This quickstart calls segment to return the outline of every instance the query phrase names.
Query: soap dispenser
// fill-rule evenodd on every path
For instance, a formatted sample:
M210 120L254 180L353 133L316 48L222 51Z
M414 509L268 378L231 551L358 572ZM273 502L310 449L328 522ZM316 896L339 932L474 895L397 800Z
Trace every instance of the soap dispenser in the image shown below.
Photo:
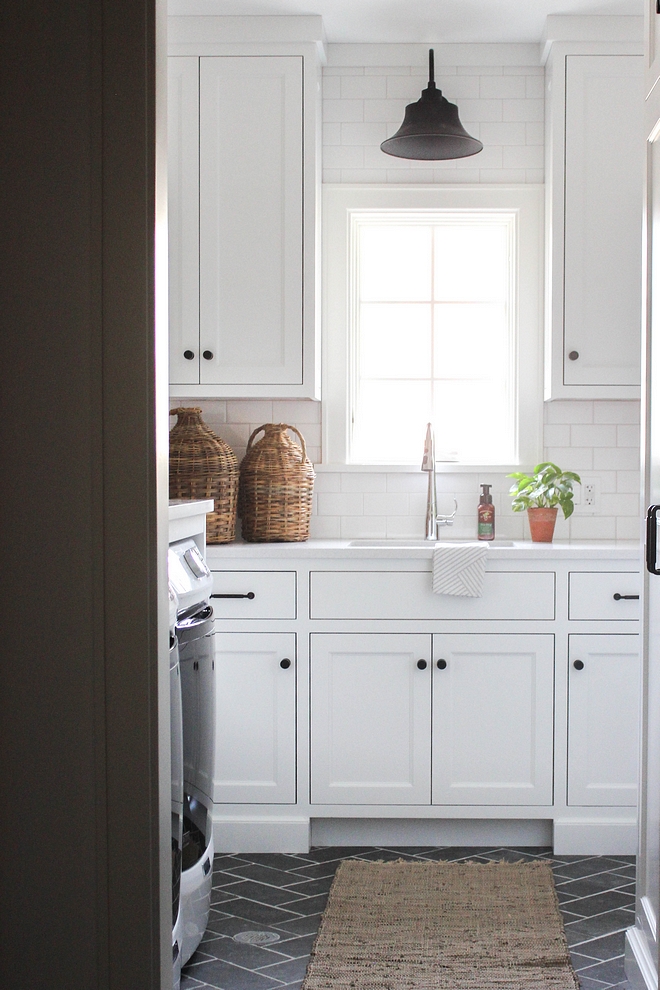
M489 541L494 539L495 533L495 512L492 495L490 493L491 484L481 484L482 493L480 496L478 508L478 523L477 532L478 540Z

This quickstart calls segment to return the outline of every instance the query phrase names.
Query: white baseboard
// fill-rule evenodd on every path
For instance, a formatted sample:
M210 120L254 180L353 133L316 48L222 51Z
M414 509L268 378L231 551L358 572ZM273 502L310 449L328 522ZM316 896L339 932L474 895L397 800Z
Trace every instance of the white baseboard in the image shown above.
M310 822L308 818L278 818L213 817L213 834L216 853L293 853L308 852L310 847Z
M552 822L545 820L507 820L413 819L342 819L320 818L311 820L311 845L352 846L380 845L391 846L440 845L469 846L540 846L552 844Z
M632 990L658 990L658 976L654 959L649 950L647 941L643 933L637 928L629 928L626 933L625 954L625 967L626 977Z
M636 820L627 821L580 821L563 820L554 822L554 836L553 847L556 855L632 855L637 854L638 833Z

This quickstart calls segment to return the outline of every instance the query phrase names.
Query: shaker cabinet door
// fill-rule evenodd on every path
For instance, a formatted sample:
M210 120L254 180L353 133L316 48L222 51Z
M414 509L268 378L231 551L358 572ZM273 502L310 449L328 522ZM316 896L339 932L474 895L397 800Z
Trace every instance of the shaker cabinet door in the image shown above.
M640 664L638 635L570 635L569 641L568 695L569 699L568 764L568 805L581 806L620 806L635 807L637 802L640 689Z
M255 384L302 384L303 286L303 183L302 56L200 57L200 280L200 383Z
M458 805L549 805L553 799L553 723L554 637L550 635L450 634L433 636L433 804Z
M295 751L296 729L296 635L287 633L224 633L216 628L215 642L216 724L216 760L214 786L214 803L296 803L296 758Z
M339 805L399 805L430 804L430 725L431 721L430 666L431 636L410 634L311 634L311 720L312 802Z

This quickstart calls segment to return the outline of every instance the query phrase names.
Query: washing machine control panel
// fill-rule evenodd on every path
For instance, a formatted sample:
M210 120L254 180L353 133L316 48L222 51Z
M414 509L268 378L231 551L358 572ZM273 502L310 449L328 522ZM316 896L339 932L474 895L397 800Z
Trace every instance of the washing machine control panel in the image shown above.
M203 556L193 538L189 538L170 544L168 554L168 576L179 601L179 612L187 609L192 605L207 601L211 593L213 581L211 573Z

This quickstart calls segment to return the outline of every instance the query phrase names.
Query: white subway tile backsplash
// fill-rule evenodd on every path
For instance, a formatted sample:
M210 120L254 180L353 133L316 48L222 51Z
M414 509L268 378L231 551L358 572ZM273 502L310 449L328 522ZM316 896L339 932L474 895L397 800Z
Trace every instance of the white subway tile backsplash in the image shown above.
M314 484L314 488L317 493L337 493L341 491L342 478L346 475L338 473L321 471L316 473L316 478Z
M322 516L312 515L310 522L310 537L314 539L337 539L341 538L341 517Z
M503 75L495 76L487 74L479 76L480 91L479 96L486 99L526 99L526 77L522 76Z
M618 471L616 474L616 491L623 493L634 493L639 495L640 491L640 471Z
M320 492L318 499L318 511L319 515L352 515L350 516L362 515L364 510L364 496L360 493L332 493Z
M602 493L600 497L600 513L604 515L627 516L639 516L640 508L640 502L638 494L606 494Z
M525 169L525 183L534 184L543 184L545 180L545 174L544 169Z
M506 119L503 115L503 101L496 99L467 99L461 101L460 114L461 120L466 127L466 122L477 121L481 122L500 121L507 119L513 120L518 118L510 117Z
M386 169L362 168L364 169L342 169L338 181L342 183L387 183L387 173Z
M388 473L386 476L386 490L389 492L404 492L415 493L426 492L427 488L427 474L421 471L414 473Z
M282 400L278 399L272 401L272 408L273 422L282 422L289 423L299 428L305 435L306 441L308 438L302 424L321 424L321 403L314 400ZM318 438L320 444L320 434L315 434Z
M526 125L522 122L484 122L480 124L479 137L484 144L507 145L526 145ZM472 136L477 136L474 132Z
M580 424L571 426L571 446L613 447L616 446L616 427L612 425L585 425Z
M358 75L355 76L345 75L340 78L341 94L341 99L384 99L389 95L387 91L387 77L376 75L372 76Z
M341 491L351 493L357 492L368 493L384 493L387 489L387 475L384 473L372 472L361 474L362 473L344 472L341 476Z
M481 169L480 174L479 181L483 183L500 183L504 184L523 183L527 181L526 176L526 170L522 169L502 169Z
M504 99L502 109L502 120L507 121L544 121L544 103L543 99L530 100L531 99Z
M557 464L563 470L571 470L577 472L590 470L595 467L594 460L594 449L591 447L547 447L545 451L545 459Z
M635 424L640 422L640 401L619 401L597 400L594 403L594 415L593 422L598 423L623 424Z
M620 425L616 427L617 433L617 442L618 446L629 446L639 448L640 444L640 426L632 424Z
M535 100L543 99L544 97L545 79L540 75L534 76L528 75L525 79L526 83L525 92L525 98Z
M539 145L543 146L545 142L544 126L544 122L538 121L533 121L524 123L526 143L532 145Z
M324 122L339 122L360 121L364 119L364 101L356 100L328 99L330 100L323 100L323 118Z
M616 524L616 539L623 540L642 540L642 517L640 513L636 518L630 517L617 517Z
M254 423L258 424L272 422L272 402L268 400L239 399L237 400L227 400L227 422L235 424L244 424Z
M323 78L322 91L323 99L333 99L337 100L341 98L341 77L334 75L330 75L324 73Z
M392 493L383 492L379 493L364 493L364 513L369 515L406 516L409 514L409 496L405 493Z
M391 539L402 538L422 539L425 534L425 521L424 514L420 516L388 516L386 522L386 536Z
M544 160L544 150L542 146L538 145L522 145L518 146L505 146L502 150L502 164L504 168L531 168L536 169L543 168Z
M366 539L383 538L387 537L387 522L386 517L366 516L353 516L347 515L341 517L340 525L341 529L341 538L347 539L368 538Z
M639 450L634 448L618 447L620 448L594 448L594 461L593 466L595 470L607 469L620 470L635 470L639 468L640 456Z
M570 446L571 426L568 424L547 424L544 429L544 443L546 446L559 447L566 447Z
M342 127L346 125L336 122L326 123L322 124L323 146L327 146L338 145L342 143Z
M616 520L614 517L592 516L577 516L573 515L570 520L570 535L573 540L614 540L616 537Z
M327 167L336 169L351 168L361 168L364 164L364 152L362 146L340 145L326 147L324 154L324 161Z
M382 141L387 137L387 125L383 122L354 122L352 123L344 123L339 126L341 130L341 144L346 145L379 146Z
M589 400L561 400L544 403L546 423L567 424L584 424L594 422L593 402Z

